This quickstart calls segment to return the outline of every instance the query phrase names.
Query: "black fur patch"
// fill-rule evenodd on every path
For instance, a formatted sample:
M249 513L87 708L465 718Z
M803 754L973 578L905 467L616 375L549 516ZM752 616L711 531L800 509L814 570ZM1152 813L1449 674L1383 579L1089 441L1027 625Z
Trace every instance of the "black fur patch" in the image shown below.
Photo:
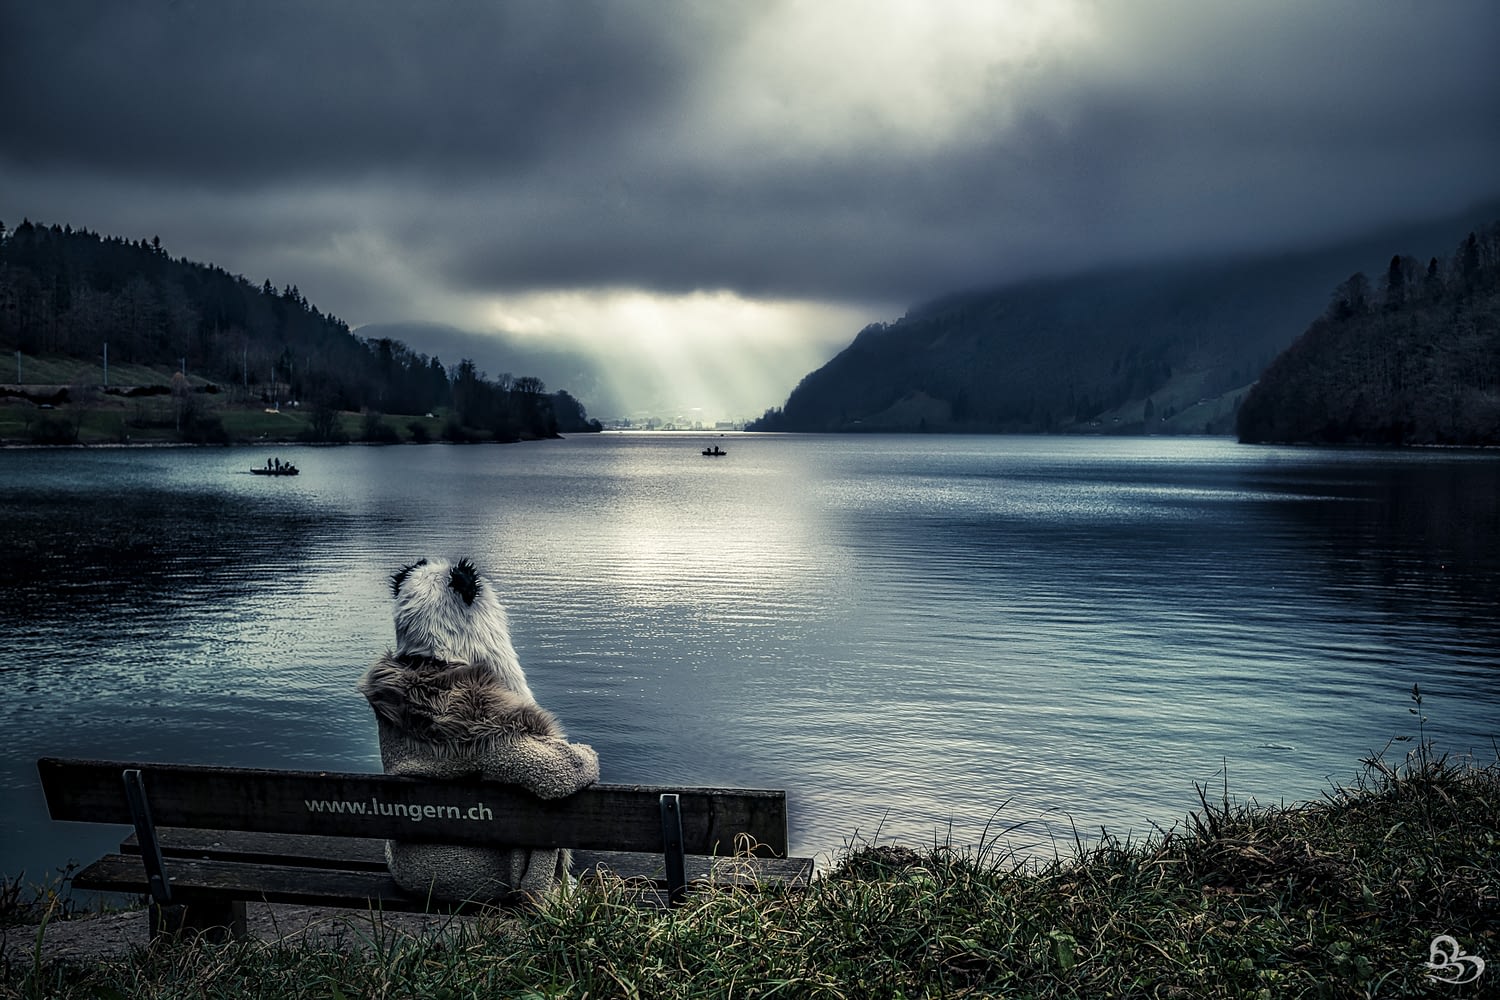
M451 570L449 583L450 587L459 593L466 605L471 605L477 593L479 580L477 569L469 559L463 557Z
M405 579L413 569L426 564L427 560L423 558L414 563L409 564L403 567L392 575L390 579L391 590L393 597L397 596Z

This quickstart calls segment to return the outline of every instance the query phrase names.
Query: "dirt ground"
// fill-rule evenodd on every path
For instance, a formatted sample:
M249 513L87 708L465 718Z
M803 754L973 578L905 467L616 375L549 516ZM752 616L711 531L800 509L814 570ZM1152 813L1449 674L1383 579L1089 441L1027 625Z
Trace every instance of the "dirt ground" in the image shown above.
M332 948L358 948L373 940L389 941L391 934L429 935L453 928L467 918L415 913L373 913L355 910L251 903L246 906L247 929L251 938L267 942L311 940ZM0 952L6 962L30 964L35 958L39 930L41 934L41 957L44 964L57 960L83 961L127 955L132 948L145 948L148 944L147 912L142 909L51 922L42 929L36 925L0 928Z

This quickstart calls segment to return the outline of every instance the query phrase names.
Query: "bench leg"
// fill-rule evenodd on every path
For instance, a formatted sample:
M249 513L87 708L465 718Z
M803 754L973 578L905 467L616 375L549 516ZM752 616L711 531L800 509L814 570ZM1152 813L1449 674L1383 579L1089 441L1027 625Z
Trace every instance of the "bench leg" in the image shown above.
M163 906L153 902L149 908L149 938L154 940L161 936L194 935L216 942L244 938L247 934L245 903L239 900L201 900L186 904L172 904Z

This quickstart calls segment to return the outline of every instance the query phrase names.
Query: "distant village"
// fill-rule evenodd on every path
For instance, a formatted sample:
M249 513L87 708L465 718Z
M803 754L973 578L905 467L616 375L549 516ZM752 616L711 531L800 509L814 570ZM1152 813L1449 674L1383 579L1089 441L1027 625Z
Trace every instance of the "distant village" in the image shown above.
M716 432L743 431L748 421L744 419L707 422L681 416L666 418L654 416L637 416L601 420L604 430L673 431Z

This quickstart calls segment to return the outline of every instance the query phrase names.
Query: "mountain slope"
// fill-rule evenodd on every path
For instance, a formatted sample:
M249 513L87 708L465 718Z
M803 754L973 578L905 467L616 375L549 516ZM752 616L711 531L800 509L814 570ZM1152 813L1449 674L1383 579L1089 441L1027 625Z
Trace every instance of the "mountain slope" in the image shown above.
M1450 219L1378 234L1319 250L1243 259L1158 265L1031 282L1001 289L955 295L915 309L895 323L867 326L843 352L802 380L781 409L769 410L753 429L800 431L901 431L1016 432L1164 430L1230 433L1234 403L1271 361L1327 303L1328 290L1353 271L1377 268L1397 245L1428 253L1446 253L1473 222Z
M451 369L393 337L358 337L340 318L321 312L292 285L278 291L267 281L258 286L221 268L169 256L158 239L133 241L60 225L43 226L26 221L12 230L0 223L0 352L28 357L28 373L47 367L38 360L88 360L92 379L108 384L108 365L154 375L164 387L174 371L244 406L299 404L306 410L422 414L453 407L459 422L506 441L518 435L547 436L561 431L596 430L578 399L562 389L547 394L545 383L532 375L490 381L462 361Z
M1393 256L1377 290L1361 273L1342 283L1328 309L1268 369L1248 395L1237 417L1241 442L1500 445L1500 224L1470 233L1451 258L1423 263L1412 257Z

